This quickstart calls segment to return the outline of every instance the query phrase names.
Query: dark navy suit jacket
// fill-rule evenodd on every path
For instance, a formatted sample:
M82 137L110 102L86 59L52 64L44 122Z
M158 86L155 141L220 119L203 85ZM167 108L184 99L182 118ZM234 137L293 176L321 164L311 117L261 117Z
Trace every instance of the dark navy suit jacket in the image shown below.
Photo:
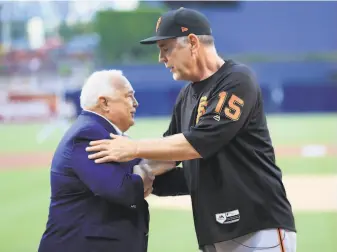
M85 150L91 140L109 138L110 133L117 133L113 126L106 120L98 115L87 111L83 111L61 140L57 148L52 161L50 178L51 186L51 199L47 224L39 246L39 252L143 252L147 250L149 216L148 205L144 198L144 189L141 177L132 173L133 167L141 160L137 159L129 162L96 164L93 160L88 159L88 154Z

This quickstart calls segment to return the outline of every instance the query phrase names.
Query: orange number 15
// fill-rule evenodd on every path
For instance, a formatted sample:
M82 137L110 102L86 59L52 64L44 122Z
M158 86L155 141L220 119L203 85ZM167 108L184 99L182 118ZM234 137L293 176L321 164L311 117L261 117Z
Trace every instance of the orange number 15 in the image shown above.
M244 104L244 101L235 95L233 94L231 95L229 100L228 103L228 107L223 108L225 102L227 97L227 92L223 91L219 93L219 100L216 106L215 111L216 113L220 113L224 108L224 113L226 117L234 121L240 120L239 119L240 117L242 112L242 108Z

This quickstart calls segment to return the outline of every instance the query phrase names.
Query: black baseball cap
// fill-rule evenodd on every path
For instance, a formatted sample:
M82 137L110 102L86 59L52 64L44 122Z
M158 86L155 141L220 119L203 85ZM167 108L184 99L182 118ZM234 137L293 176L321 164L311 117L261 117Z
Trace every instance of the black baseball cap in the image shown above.
M167 12L160 17L157 22L156 29L156 35L154 36L140 41L141 44L153 44L160 40L162 40L180 37L187 36L192 33L196 35L212 35L212 33L209 22L205 15L195 10L187 8L181 8L176 10L172 10Z

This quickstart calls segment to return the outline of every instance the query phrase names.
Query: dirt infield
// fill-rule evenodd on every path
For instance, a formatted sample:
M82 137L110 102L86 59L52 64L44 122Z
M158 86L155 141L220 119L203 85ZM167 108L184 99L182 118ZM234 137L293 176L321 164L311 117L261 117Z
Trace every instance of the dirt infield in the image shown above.
M0 165L1 163L0 169L5 170L21 169L42 168L48 167L50 166L53 155L53 153L49 152L23 152L25 153L7 154L0 154Z
M320 176L298 175L284 176L284 184L286 188L288 196L294 210L309 211L337 211L337 176ZM0 170L26 169L39 168L45 168L50 166L53 153L47 152L34 152L26 153L6 154L0 154ZM279 147L275 149L276 155L279 157L314 157L337 156L337 146L311 145L299 147ZM172 197L163 197L149 196L148 200L151 208L167 208L191 210L190 198L186 196Z

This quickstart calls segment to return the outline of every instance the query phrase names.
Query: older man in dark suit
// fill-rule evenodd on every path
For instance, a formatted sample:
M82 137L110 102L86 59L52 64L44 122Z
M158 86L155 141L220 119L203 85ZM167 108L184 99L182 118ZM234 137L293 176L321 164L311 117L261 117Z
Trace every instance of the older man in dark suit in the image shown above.
M141 169L136 165L142 160L138 159L122 163L110 163L98 164L88 158L88 154L85 150L91 140L109 138L110 133L121 135L134 124L134 116L138 104L134 96L134 91L131 85L121 72L117 70L94 72L88 79L83 87L81 95L81 104L83 111L59 143L53 158L51 168L51 200L47 225L39 246L39 252L143 252L147 251L149 217L148 205L144 198L151 193L154 178L150 172Z

